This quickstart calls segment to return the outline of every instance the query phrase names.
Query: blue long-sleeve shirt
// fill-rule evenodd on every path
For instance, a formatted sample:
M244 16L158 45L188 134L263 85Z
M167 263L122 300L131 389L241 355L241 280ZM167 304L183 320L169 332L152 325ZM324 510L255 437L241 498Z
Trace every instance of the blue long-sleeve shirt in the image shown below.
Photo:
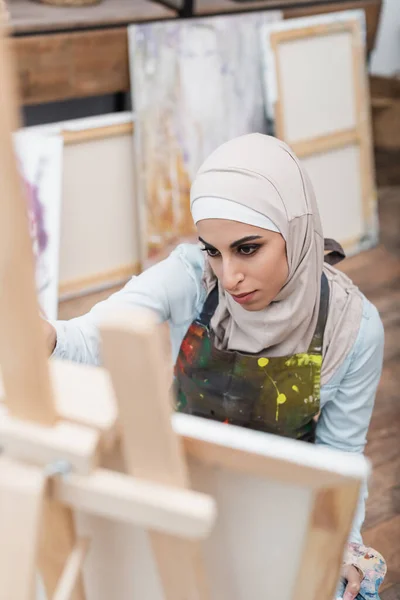
M106 300L97 304L86 315L67 321L54 322L57 332L57 341L54 356L83 363L100 364L100 342L98 326L106 314L124 307L139 306L153 309L162 321L168 322L174 363L178 354L182 340L193 320L199 316L206 298L206 291L202 283L204 256L197 245L182 244L173 251L168 258L131 279L122 290L112 295ZM316 443L352 453L363 453L376 393L382 370L384 339L383 326L377 310L365 297L363 303L363 313L358 336L350 352L328 383L321 387L321 411L316 430ZM365 517L365 503L367 496L367 482L365 482L360 495L359 503L349 540L358 543L362 542L360 531Z

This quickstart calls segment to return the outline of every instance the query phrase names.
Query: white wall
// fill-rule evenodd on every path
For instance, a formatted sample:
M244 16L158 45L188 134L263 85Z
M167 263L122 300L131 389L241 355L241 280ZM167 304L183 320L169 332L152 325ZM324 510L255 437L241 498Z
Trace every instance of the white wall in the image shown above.
M374 51L371 58L371 73L375 75L384 75L391 76L396 74L396 71L400 75L400 0L383 0L383 5L378 33Z

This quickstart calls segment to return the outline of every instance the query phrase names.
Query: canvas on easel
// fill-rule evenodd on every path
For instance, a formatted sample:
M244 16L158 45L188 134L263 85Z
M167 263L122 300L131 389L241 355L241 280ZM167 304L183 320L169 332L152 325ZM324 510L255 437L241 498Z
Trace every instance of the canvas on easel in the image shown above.
M104 367L98 369L52 360L49 368L34 281L34 267L25 203L13 150L12 131L17 130L16 98L10 48L0 32L0 176L4 190L0 197L0 273L3 285L0 297L0 363L4 388L0 425L3 453L0 457L0 537L7 540L0 555L0 600L33 600L37 569L42 576L48 600L179 600L247 600L251 598L273 598L277 600L331 599L334 595L362 481L368 476L369 466L363 456L357 456L174 412L168 365L156 316L142 309L106 315L100 329Z

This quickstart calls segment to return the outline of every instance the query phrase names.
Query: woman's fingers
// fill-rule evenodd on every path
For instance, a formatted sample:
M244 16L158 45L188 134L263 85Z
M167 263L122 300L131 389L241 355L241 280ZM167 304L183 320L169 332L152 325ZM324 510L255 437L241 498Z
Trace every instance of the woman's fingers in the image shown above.
M361 576L358 570L354 567L350 565L345 565L342 572L343 577L348 581L343 598L343 600L355 600L360 590L361 584Z

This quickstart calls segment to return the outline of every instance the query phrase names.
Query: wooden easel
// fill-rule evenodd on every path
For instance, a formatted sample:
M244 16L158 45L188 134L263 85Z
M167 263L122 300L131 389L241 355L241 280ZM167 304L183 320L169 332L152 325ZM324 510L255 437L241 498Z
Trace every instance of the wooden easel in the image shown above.
M205 600L265 597L270 589L273 600L331 600L337 582L343 550L356 505L360 483L369 470L362 458L321 451L321 455L308 445L182 415L173 415L162 337L152 313L135 311L109 318L101 327L105 370L48 360L34 285L34 270L24 200L14 157L11 133L18 127L12 62L6 37L0 35L0 182L0 360L6 401L0 416L0 437L3 453L0 457L0 536L3 542L0 558L0 600L33 600L37 569L43 578L48 600L98 600L99 596L85 592L82 575L86 555L105 542L95 539L102 522L94 523L94 537L79 534L74 520L75 510L103 518L103 522L122 523L129 543L135 538L132 525L147 533L151 548L151 575L142 578L135 598L130 577L126 585L115 577L112 582L114 600ZM119 439L124 463L120 471L101 468ZM95 577L101 580L120 551L106 546L106 561L96 566ZM264 569L269 577L286 575L279 584L280 598L275 583L265 582ZM280 510L281 499L302 512L293 520L293 510ZM253 573L253 564L245 564L248 556L255 557L259 566ZM133 559L129 566L140 579L139 567ZM235 542L230 535L232 527L241 538ZM201 491L190 490L189 477ZM294 551L291 562L283 551Z
M201 564L197 557L196 541L207 533L216 514L213 499L189 490L185 463L180 442L173 432L170 419L172 409L162 372L147 390L140 374L149 352L162 365L163 359L152 317L147 315L133 339L123 317L103 330L104 352L117 395L127 475L96 469L103 449L109 442L109 435L116 425L116 416L99 426L94 404L93 418L88 414L86 425L66 422L59 413L54 388L54 374L51 382L34 283L34 268L27 225L25 203L14 157L11 133L17 129L16 96L11 57L7 38L0 36L0 92L2 108L0 118L0 175L2 182L0 205L0 275L1 285L0 308L0 356L7 410L1 420L1 439L4 452L0 460L0 529L8 544L0 563L0 599L27 600L33 597L35 571L38 564L49 600L85 600L85 595L80 570L90 541L77 538L72 512L68 505L68 496L76 494L87 509L90 504L95 512L132 521L152 528L152 543L167 599L197 599L206 597ZM95 391L94 370L69 365L70 375L59 365L56 387L69 386L69 376L75 377L79 383L70 402L77 404ZM131 386L134 381L143 404L131 402ZM70 471L75 473L66 487L56 476ZM135 358L126 372L125 367L128 352ZM173 576L177 569L186 576Z

